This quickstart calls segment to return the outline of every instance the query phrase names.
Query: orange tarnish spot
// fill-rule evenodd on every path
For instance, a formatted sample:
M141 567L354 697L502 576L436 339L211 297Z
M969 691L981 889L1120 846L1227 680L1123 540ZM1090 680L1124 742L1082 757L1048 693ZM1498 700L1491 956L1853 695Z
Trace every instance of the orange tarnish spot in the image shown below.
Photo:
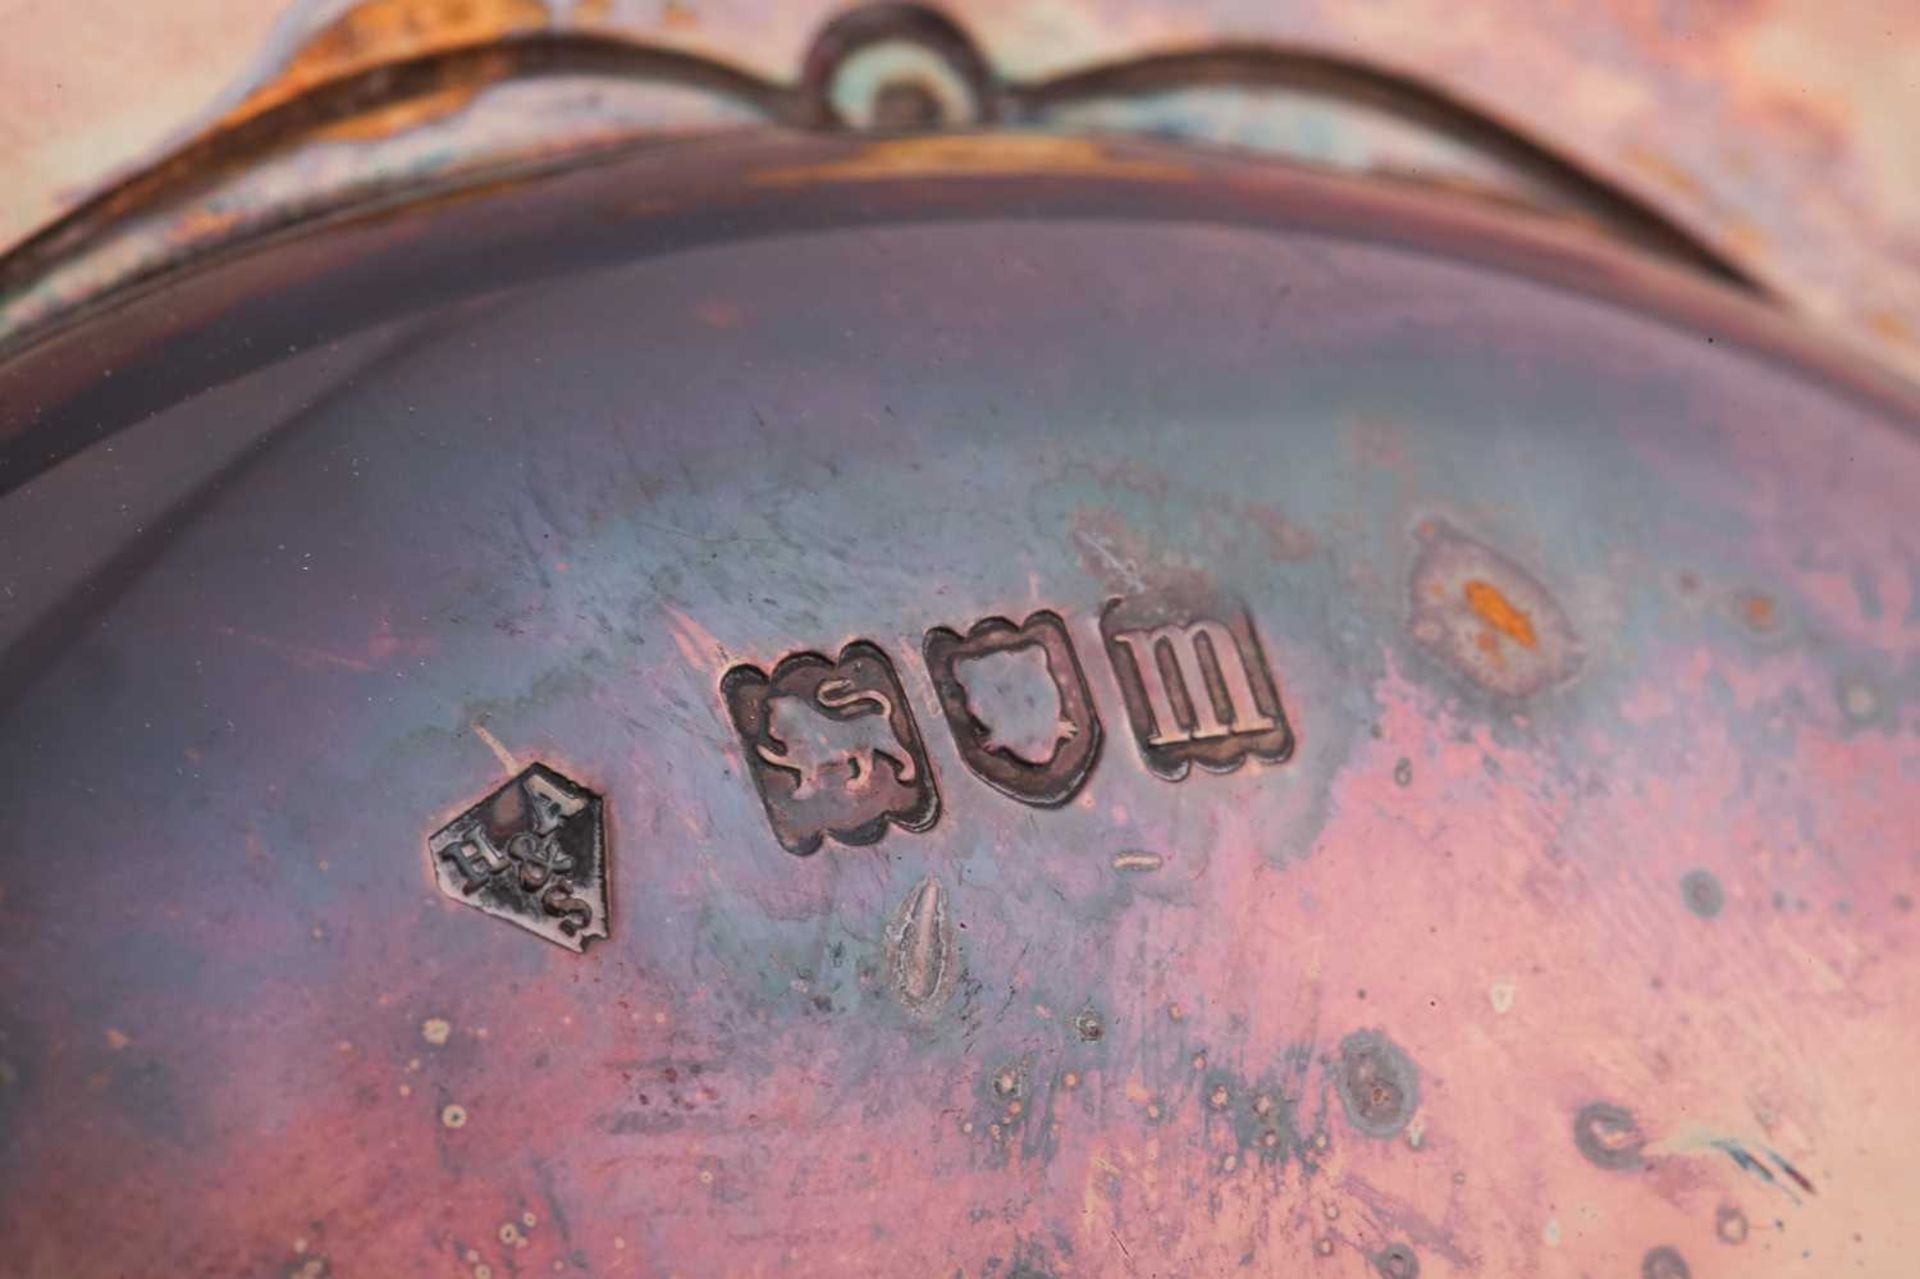
M1724 243L1730 246L1745 258L1760 259L1772 251L1772 240L1763 228L1742 219L1732 219L1725 226L1723 236Z
M396 61L438 48L484 43L512 33L543 27L551 20L544 5L535 0L384 0L369 0L351 7L307 40L272 83L254 95L245 106L261 106L291 97L317 83L379 63Z
M1882 338L1909 345L1915 343L1915 335L1912 329L1900 315L1886 310L1878 310L1871 313L1866 317L1869 328Z
M1751 627L1758 630L1771 630L1777 621L1775 602L1769 596L1759 593L1750 593L1742 596L1739 602L1742 616Z
M1524 612L1514 606L1496 587L1480 579L1473 579L1464 584L1463 590L1468 606L1488 625L1528 650L1536 648L1538 641L1530 619ZM1482 637L1482 647L1492 652L1492 639L1490 635Z
M698 302L694 308L695 317L706 327L721 330L732 330L741 327L744 320L744 313L738 304L724 299L711 299Z
M766 186L807 186L818 182L890 180L915 177L994 177L1042 173L1157 180L1184 179L1192 172L1185 166L1164 161L1119 158L1094 139L1020 134L893 138L869 143L847 158L821 163L763 169L748 176L751 184Z
M1661 154L1645 147L1633 145L1625 149L1625 159L1634 168L1655 179L1674 192L1692 199L1703 199L1705 194L1695 177L1676 162Z

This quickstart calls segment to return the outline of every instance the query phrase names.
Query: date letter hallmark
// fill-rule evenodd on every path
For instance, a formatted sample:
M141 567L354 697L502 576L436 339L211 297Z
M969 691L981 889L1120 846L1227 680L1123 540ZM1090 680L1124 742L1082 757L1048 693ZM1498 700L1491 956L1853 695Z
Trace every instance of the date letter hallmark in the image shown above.
M777 839L789 853L811 855L828 836L845 845L872 844L893 824L914 832L928 829L939 816L939 798L923 745L892 663L876 645L857 640L832 661L815 652L785 657L770 674L750 665L735 666L722 679L722 693L745 750L747 765Z
M608 882L602 799L546 766L535 763L429 837L429 853L439 886L447 896L511 923L579 953L589 940L607 937Z
M1213 772L1231 772L1249 757L1281 763L1293 753L1294 737L1248 611L1242 603L1210 591L1188 588L1145 597L1110 600L1101 615L1101 632L1142 757L1151 771L1169 781L1183 780L1194 763Z

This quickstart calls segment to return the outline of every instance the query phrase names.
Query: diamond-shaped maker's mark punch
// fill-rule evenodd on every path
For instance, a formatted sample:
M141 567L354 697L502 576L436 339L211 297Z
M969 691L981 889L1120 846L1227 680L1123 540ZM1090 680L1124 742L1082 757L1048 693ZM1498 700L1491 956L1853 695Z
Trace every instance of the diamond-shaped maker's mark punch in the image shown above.
M429 855L437 881L446 895L574 951L582 952L588 940L607 937L608 881L602 798L536 762L429 837Z

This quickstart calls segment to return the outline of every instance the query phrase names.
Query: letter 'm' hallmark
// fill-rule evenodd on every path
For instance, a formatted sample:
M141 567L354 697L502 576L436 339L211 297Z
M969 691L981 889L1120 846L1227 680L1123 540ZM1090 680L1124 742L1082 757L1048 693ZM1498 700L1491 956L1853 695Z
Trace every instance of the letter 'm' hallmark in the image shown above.
M1290 757L1295 740L1248 611L1242 603L1214 592L1187 587L1144 597L1112 599L1101 614L1101 632L1143 759L1154 773L1169 780L1184 779L1193 763L1216 772L1232 771L1249 757L1280 763Z

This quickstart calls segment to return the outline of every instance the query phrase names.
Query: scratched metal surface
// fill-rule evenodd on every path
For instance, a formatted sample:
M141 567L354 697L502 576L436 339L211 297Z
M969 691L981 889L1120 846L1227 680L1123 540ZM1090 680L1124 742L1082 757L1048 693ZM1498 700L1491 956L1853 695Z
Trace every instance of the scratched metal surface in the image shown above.
M1255 219L1243 190L1149 180L1168 152L1122 150L1075 174L899 183L813 143L755 169L752 237L676 248L636 210L660 191L640 163L371 221L193 278L122 311L72 359L148 334L181 380L72 392L31 364L3 386L53 418L161 407L113 449L235 449L220 414L259 413L265 438L118 548L7 652L0 729L0 1274L888 1274L1897 1275L1915 1244L1915 1016L1920 589L1909 516L1920 475L1911 404L1849 381L1740 304L1570 240L1549 255L1522 234L1295 176ZM777 842L720 687L729 669L872 642L897 671L940 796L932 826L796 858ZM1245 602L1296 737L1291 758L1164 781L1138 750L1099 625L1103 608L1195 584ZM1063 618L1106 734L1085 786L1061 808L1028 808L966 769L921 656L926 632L1047 610ZM576 955L440 895L426 837L534 760L605 798L611 936ZM431 301L376 282L410 258L441 262L469 295ZM337 261L331 310L267 285ZM1128 217L1096 216L1118 174L1148 187ZM529 228L511 255L486 235Z

